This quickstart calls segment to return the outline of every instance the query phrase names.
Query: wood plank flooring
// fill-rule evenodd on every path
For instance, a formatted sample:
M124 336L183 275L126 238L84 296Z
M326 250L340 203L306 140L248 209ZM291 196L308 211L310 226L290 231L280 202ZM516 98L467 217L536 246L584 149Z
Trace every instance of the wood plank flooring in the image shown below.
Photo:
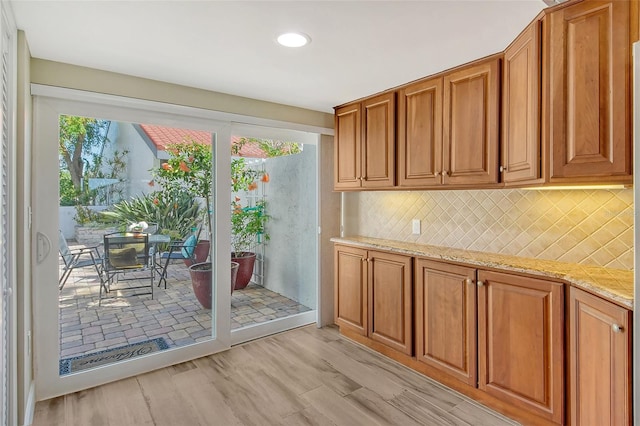
M381 355L341 337L335 327L319 329L308 326L237 346L224 352L87 390L39 402L36 406L34 426L130 426L294 425L345 426L368 425L475 425L498 426L518 424L429 379Z

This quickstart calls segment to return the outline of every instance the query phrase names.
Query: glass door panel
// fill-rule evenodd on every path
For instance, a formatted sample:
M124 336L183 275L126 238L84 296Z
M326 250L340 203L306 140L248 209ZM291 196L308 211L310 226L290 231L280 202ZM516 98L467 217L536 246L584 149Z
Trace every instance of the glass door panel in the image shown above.
M35 144L38 155L34 161L34 222L36 254L34 277L37 398L41 399L81 389L229 348L228 321L215 318L222 312L228 317L228 307L218 310L219 303L228 303L229 293L219 294L216 282L229 281L230 271L215 267L221 262L216 245L219 221L215 214L217 183L215 176L218 132L208 123L187 117L175 118L78 102L40 98L35 102L37 114ZM204 279L193 285L190 268L193 264L204 268ZM228 224L228 212L222 212L223 221ZM228 200L228 183L223 196ZM224 265L229 265L228 251Z
M60 374L64 375L210 339L212 334L211 285L211 268L200 285L205 291L194 293L188 268L191 264L209 261L211 204L212 133L173 127L90 118L81 116L60 115L60 229L59 284ZM132 236L133 241L116 243L108 252L104 243L113 235ZM147 243L131 244L146 238Z
M231 328L234 343L316 321L318 273L317 264L318 253L317 226L317 139L301 132L292 132L271 136L269 129L256 128L233 131L231 142L232 161L231 221L232 254L242 254L236 259L242 263L250 252L255 258L247 273L239 272L237 282L231 298Z

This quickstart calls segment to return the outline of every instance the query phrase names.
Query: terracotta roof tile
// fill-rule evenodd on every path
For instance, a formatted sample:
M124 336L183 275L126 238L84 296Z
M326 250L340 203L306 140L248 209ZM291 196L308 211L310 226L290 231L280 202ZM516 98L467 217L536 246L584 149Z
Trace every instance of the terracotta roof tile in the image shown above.
M158 150L165 151L167 145L174 143L178 143L191 140L207 145L211 145L211 133L209 132L159 126L157 125L140 124L140 128L145 132L148 137ZM238 155L242 157L257 158L267 158L266 152L259 147L255 142L250 142L242 146ZM242 138L233 136L232 139L232 144L236 144Z

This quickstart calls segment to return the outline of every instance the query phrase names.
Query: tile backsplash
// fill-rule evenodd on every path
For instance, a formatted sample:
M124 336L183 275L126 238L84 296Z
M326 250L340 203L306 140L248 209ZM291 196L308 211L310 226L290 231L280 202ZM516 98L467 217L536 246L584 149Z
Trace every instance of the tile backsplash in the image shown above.
M357 235L473 250L610 267L631 270L634 266L633 227L634 207L633 189L605 190L502 190L357 192L345 193L344 201L345 223L345 236ZM421 235L412 235L412 219L421 219Z

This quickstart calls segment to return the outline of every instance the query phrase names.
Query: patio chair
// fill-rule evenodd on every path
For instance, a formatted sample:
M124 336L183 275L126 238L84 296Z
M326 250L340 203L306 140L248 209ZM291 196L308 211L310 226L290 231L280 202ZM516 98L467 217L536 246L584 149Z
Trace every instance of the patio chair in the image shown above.
M98 250L99 245L86 246L74 249L70 249L64 236L61 230L59 230L59 252L64 264L63 272L59 279L59 290L62 290L72 272L76 269L90 267L94 267L98 277L102 277L102 259Z
M100 306L104 293L110 292L114 279L118 281L140 281L135 285L120 288L121 291L148 289L147 291L134 293L130 296L146 295L150 294L153 300L154 269L153 260L150 254L149 234L143 233L119 233L104 234L104 255L103 259L104 281L100 289L99 304ZM143 284L149 279L149 285Z
M164 280L164 287L166 290L167 282L167 269L171 260L183 260L187 266L206 260L207 259L198 259L196 253L196 247L199 241L200 227L193 228L188 236L182 240L174 241L169 244L168 251L160 253L160 260L161 264L160 273L160 278L158 282L159 287Z

